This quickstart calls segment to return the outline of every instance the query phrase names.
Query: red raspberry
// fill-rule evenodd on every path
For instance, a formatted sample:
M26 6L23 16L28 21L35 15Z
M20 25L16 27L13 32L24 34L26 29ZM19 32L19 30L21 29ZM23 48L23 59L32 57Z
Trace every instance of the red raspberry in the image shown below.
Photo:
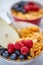
M34 2L29 2L28 5L34 5Z
M30 12L31 11L33 10L33 5L29 5Z
M25 40L21 40L21 43L24 45L25 44Z
M29 53L29 49L28 48L24 46L24 47L21 48L21 54L26 55Z
M35 5L33 7L33 11L39 11L39 6Z
M33 47L33 41L31 40L25 40L25 44L24 45L29 48L29 49Z
M27 3L24 7L24 8L26 12L30 11L29 5Z
M15 45L11 43L9 43L8 46L8 51L10 54L14 52L15 50Z
M13 43L9 43L8 45L8 49L12 47L15 48L15 45Z
M15 49L19 50L24 46L21 42L21 41L17 42L15 44Z

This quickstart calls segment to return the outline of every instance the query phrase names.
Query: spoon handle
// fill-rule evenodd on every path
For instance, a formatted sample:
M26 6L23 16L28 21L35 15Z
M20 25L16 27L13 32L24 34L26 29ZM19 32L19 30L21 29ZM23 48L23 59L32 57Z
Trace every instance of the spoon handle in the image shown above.
M20 30L17 25L12 16L10 15L12 14L7 13L7 15L9 18L13 23L9 24L19 32Z

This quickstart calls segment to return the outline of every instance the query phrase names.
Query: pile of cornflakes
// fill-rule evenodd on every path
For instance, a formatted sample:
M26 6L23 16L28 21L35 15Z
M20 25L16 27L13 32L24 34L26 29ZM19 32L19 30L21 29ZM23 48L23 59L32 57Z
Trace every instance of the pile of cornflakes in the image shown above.
M29 57L29 59L30 59L37 56L42 52L43 48L43 32L40 31L39 27L33 26L28 27L30 28L25 28L21 29L20 33L21 37L22 38L26 39L30 39L33 40L33 44L34 42L33 47L32 49L31 47L30 53L32 57Z

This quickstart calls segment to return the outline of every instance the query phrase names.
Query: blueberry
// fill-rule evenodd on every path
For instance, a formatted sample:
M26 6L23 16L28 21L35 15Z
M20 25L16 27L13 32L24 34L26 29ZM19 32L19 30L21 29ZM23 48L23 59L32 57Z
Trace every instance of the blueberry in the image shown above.
M18 4L14 4L12 7L12 9L16 9L20 6Z
M28 53L28 56L30 56L30 53Z
M26 13L26 11L22 8L18 8L15 10L22 12L22 13Z
M20 8L17 8L16 10L21 12L22 10L21 6Z
M20 3L19 1L19 6L22 7L24 6L26 2L25 1L21 1Z
M27 13L26 12L23 8L21 12L23 13Z
M28 55L24 55L25 59L29 58L28 57Z
M6 50L4 48L0 48L0 54L1 54Z
M11 60L16 60L17 59L17 55L15 54L11 54L10 57Z
M8 58L9 56L9 55L8 51L5 51L2 55L3 57Z
M16 50L15 53L16 54L19 56L20 55L20 51Z
M19 56L20 60L24 60L26 58L22 55Z

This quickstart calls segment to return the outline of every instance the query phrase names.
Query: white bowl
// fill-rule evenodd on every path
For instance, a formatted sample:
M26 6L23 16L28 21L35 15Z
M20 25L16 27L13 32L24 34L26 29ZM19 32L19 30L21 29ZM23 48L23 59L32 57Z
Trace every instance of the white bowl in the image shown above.
M28 64L34 62L32 61L36 61L38 58L39 60L39 58L42 54L43 52L41 52L38 56L30 60L20 61L19 62L17 61L8 60L2 57L0 57L0 61L1 60L7 64L7 65L11 64L12 65L20 65L18 64L23 65ZM18 23L17 21L16 24L13 20L12 22L14 25L15 27L16 25L16 29L17 27L19 31L21 28L32 26L37 26L35 25L30 23L26 23L22 22L22 21ZM41 28L40 30L42 31ZM4 65L4 64L3 63L3 65Z

